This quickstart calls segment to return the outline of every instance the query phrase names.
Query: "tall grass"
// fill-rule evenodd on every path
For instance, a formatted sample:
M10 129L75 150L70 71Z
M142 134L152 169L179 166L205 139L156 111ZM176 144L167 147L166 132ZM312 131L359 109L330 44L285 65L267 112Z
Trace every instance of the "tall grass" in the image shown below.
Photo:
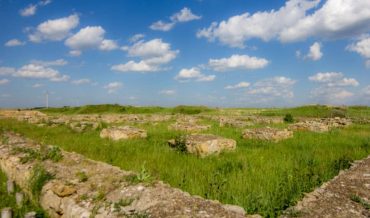
M224 127L220 128L215 122L207 121L213 126L207 132L237 140L237 151L201 159L190 154L184 154L171 149L166 142L182 133L167 130L167 122L156 125L146 124L137 125L138 127L147 129L149 138L115 142L110 140L100 138L98 131L90 131L82 133L76 133L65 127L40 127L11 120L0 120L0 127L5 130L12 130L21 133L30 138L50 144L57 145L66 150L83 154L89 158L106 162L126 170L140 171L143 163L152 177L159 179L191 193L211 199L216 199L224 203L241 205L250 213L258 213L267 217L274 217L279 215L284 209L293 204L302 197L304 192L308 192L338 174L340 169L348 167L352 160L361 159L367 156L370 151L369 142L370 125L354 125L345 129L338 129L325 133L299 132L295 133L294 138L276 143L241 139L241 129Z

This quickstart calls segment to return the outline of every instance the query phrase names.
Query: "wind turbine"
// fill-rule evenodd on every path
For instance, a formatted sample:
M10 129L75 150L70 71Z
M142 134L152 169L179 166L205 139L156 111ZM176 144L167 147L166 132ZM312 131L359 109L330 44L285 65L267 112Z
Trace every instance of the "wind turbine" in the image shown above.
M45 96L46 100L45 98L46 102L46 108L50 107L49 106L48 97L49 99L49 92L47 91L45 92Z

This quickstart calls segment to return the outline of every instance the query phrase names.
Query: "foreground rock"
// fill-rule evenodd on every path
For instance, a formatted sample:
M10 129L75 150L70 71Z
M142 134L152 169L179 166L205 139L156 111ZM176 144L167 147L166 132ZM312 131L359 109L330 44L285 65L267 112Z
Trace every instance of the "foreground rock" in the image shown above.
M180 139L174 140L170 140L169 143L171 147L185 146L188 153L195 154L201 157L210 156L208 155L218 154L224 151L231 151L236 149L236 141L232 139L229 139L209 134L193 134L191 135L187 135Z
M41 165L50 173L55 176L43 186L40 196L40 202L42 206L51 217L151 217L155 218L176 217L197 217L234 218L245 217L243 209L237 206L223 205L216 201L206 200L199 197L192 196L187 193L169 186L160 181L148 183L136 180L136 174L121 170L117 167L87 159L75 153L61 151L64 158L57 163L50 160L42 161ZM40 146L32 141L13 134L6 133L8 139L6 144L0 144L0 168L23 189L30 194L29 181L31 173L37 165L36 160L21 164L20 159L26 154L13 152L15 148L24 148L40 150Z
M282 129L284 130L274 128L266 127L267 128L250 129L246 129L243 133L243 138L246 139L253 139L264 140L273 141L277 142L285 139L292 138L293 136L293 132L286 129Z
M353 218L370 217L370 212L369 208L370 202L370 155L369 157L353 165L349 170L342 172L332 180L324 184L319 188L312 192L307 194L296 206L288 209L283 217L305 217L309 218L314 217L349 217Z
M146 130L144 130L137 128L129 126L121 126L119 127L114 127L103 129L100 134L100 137L103 138L108 138L114 140L128 139L141 138L145 138L147 137L147 133Z

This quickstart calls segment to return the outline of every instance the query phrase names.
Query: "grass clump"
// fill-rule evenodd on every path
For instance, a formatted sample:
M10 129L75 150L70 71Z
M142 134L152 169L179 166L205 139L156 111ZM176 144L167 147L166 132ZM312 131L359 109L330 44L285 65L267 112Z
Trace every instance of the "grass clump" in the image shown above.
M365 200L357 195L353 195L355 194L351 195L350 199L355 202L361 204L366 210L370 210L370 203Z
M77 178L78 176L79 182L86 182L88 179L88 177L85 172L81 171L77 173L76 174Z
M174 140L173 144L170 145L176 149L174 150L176 150L181 153L187 153L186 141L186 137L183 135L178 135L180 136L176 136Z
M49 180L53 179L53 175L48 172L41 164L36 164L33 169L31 175L29 182L29 188L36 203L37 202L38 202L41 192L41 191L43 187Z
M55 146L49 146L41 145L39 150L26 147L14 147L12 150L13 154L23 153L26 155L22 157L21 156L20 161L23 165L24 164L31 161L38 160L40 161L51 160L54 162L56 162L60 161L63 157L63 156L59 147Z
M294 119L292 115L290 114L286 114L284 118L284 122L289 123L293 123L294 121Z

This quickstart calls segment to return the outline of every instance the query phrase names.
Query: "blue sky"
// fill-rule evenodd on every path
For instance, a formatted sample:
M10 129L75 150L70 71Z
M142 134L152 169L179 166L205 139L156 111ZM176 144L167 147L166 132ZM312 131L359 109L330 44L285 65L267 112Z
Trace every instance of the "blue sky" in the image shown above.
M107 1L90 0L88 4L81 0L68 1L48 0L29 1L11 0L0 0L0 107L32 107L45 105L45 92L49 92L50 105L55 106L109 103L170 106L184 104L226 107L276 107L309 104L352 104L370 105L370 0L272 0L268 1L244 0L225 1L221 0L165 0L161 1L137 0Z

